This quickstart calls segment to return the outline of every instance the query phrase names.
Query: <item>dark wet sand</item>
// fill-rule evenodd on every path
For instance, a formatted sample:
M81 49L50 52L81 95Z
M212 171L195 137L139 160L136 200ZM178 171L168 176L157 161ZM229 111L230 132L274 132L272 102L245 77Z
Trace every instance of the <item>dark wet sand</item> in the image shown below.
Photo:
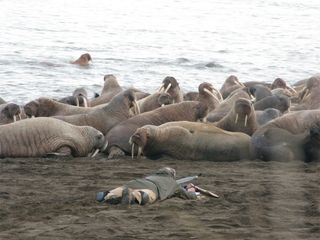
M305 164L300 162L283 163L275 162L246 161L225 163L166 160L153 161L145 159L133 161L129 158L110 161L102 157L94 159L79 158L75 159L0 159L1 172L0 177L0 239L282 239L320 239L320 163ZM143 207L139 206L126 207L122 206L109 206L95 202L95 193L100 190L116 187L131 179L141 177L164 165L176 168L179 177L203 173L197 181L199 186L212 190L220 195L220 199L207 199L199 201L171 199Z

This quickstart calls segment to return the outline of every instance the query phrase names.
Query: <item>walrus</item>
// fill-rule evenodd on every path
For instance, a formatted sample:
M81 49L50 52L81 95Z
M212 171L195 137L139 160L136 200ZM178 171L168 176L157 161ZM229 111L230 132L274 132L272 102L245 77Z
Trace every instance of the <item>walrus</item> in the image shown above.
M199 92L195 92L191 91L192 92L187 92L186 95L185 93L183 97L184 101L198 101L199 99Z
M123 91L122 87L119 84L117 79L114 75L110 74L108 74L104 76L104 86L101 93L99 97L95 98L90 101L90 106L94 107L95 106L102 104L108 103L114 96Z
M257 84L249 88L250 93L255 97L255 102L259 101L264 98L272 95L272 94L271 90L267 87L263 85L259 84Z
M26 119L25 120L5 125L0 126L0 157L42 157L53 154L60 156L65 156L84 157L91 153L93 157L98 152L93 150L98 149L103 150L106 146L104 135L94 128L86 126L82 127L74 126L57 119L42 117L38 118Z
M141 154L150 158L157 158L160 156L164 155L172 157L176 159L204 160L215 161L232 161L244 159L251 159L250 144L250 137L243 133L225 131L211 124L182 121L178 122L171 122L158 126L147 125L137 129L130 139L133 150L137 145L139 158Z
M151 124L157 126L167 122L187 120L188 121L193 121L202 120L206 117L208 110L207 106L201 102L193 101L185 101L180 103L167 105L163 107L155 109L155 110L137 115L120 123L111 129L106 136L109 143L107 150L110 158L131 153L131 148L129 144L129 139L136 129L145 125Z
M199 97L198 101L205 103L208 107L208 110L209 112L217 108L217 107L223 99L222 100L222 96L219 91L215 89L212 85L212 84L205 82L204 82L200 84L198 88L199 93Z
M271 85L271 90L278 89L276 88L281 88L287 90L291 95L292 96L296 95L297 93L297 91L286 83L286 81L281 78L276 78Z
M299 160L308 160L308 157L305 151L305 147L310 139L310 131L312 128L320 126L320 110L306 110L304 111L292 112L275 119L264 125L255 132L252 136L252 148L256 158L264 160L286 160L286 161L294 159ZM311 151L309 144L308 151Z
M93 109L89 108L86 108L74 106L67 104L62 103L48 98L42 97L25 104L24 108L25 114L29 117L47 117L59 115L64 115L64 116L77 114L86 113L90 112Z
M57 101L59 101L59 102L75 106L79 106L88 107L88 98L87 91L83 88L79 88L75 89L72 95L72 96L65 97Z
M21 110L19 105L12 103L6 103L0 105L0 125L5 124L11 123L21 119Z
M221 96L222 94L223 99L226 99L229 95L230 93L239 88L241 88L245 86L240 82L236 76L232 75L228 77L223 84L220 90Z
M258 127L257 120L256 122L256 117L252 102L250 100L243 98L241 98L236 100L232 108L229 112L228 114L215 124L218 127L227 131L236 132L242 132L247 134L250 136L255 132Z
M262 111L255 111L256 115L257 122L259 126L261 126L272 120L281 116L282 114L278 109L272 108L268 108Z
M320 108L320 76L314 76L310 78L306 81L305 88L301 91L300 96L301 99L300 104L297 105L292 107L291 110L295 111L300 110L307 110L316 109Z
M82 54L76 61L71 62L71 64L77 64L83 66L84 66L88 65L91 60L92 62L92 59L89 53L84 53L86 54Z
M140 109L140 113L147 112L153 110L162 106L171 104L173 103L173 99L169 93L163 93L157 92L148 96L137 101L137 105L138 104Z
M169 76L167 76L163 81L161 86L159 90L159 92L169 93L173 99L173 103L178 103L183 101L183 94L179 86L179 84L177 80L173 77Z
M207 119L208 121L212 122L216 122L220 120L226 115L227 115L230 110L233 106L237 99L243 98L251 100L249 99L251 99L248 93L248 89L246 88L240 88L238 89L237 89L233 92L225 99L221 102L219 106L215 107L217 108L210 112L209 113Z
M91 126L102 132L105 135L112 127L125 120L131 117L130 107L134 109L134 114L138 114L140 113L138 105L137 105L134 92L131 90L126 90L113 97L111 101L106 105L102 108L96 108L91 111L87 113L65 116L53 116L56 118L75 125L82 126Z
M278 95L274 95L268 96L254 103L254 109L257 110L264 110L268 108L273 108L277 109L283 113L287 111L289 108L291 103L289 98L287 96L280 94L276 94Z

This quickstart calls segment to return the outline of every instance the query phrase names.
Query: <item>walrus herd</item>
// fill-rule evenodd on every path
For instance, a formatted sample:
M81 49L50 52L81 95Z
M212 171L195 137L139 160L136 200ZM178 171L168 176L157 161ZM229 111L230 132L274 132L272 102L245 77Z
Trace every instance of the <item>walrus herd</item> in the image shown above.
M164 79L155 92L149 93L134 88L124 89L113 74L104 75L104 86L100 94L90 99L85 88L76 88L72 95L56 99L41 97L21 106L14 103L7 103L3 100L0 105L0 157L43 157L52 155L63 156L95 156L99 150L110 158L126 155L138 158L142 156L152 159L167 156L177 159L183 159L217 161L232 161L244 159L254 159L283 161L300 160L308 162L320 159L320 76L315 76L298 82L291 87L281 78L275 79L272 83L260 82L240 82L236 76L229 76L218 91L211 83L205 82L200 84L197 92L183 93L176 78L169 76ZM83 62L91 60L91 56L84 56L73 63Z

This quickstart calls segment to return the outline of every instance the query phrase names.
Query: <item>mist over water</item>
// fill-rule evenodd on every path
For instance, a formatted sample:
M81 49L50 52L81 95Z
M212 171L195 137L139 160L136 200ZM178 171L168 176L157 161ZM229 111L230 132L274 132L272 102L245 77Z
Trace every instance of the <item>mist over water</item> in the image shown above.
M120 80L121 85L129 87L134 86L145 91L154 91L166 75L171 75L176 77L185 91L195 90L201 82L208 81L219 87L230 74L236 74L241 81L257 80L270 82L280 76L291 83L308 77L319 72L320 46L320 22L318 18L320 7L320 1L288 0L277 1L249 0L234 1L228 0L204 0L194 1L172 0L152 1L146 0L94 1L31 0L27 2L18 0L0 0L0 77L2 86L0 96L7 100L22 103L41 96L60 97L70 95L75 88L81 86L100 92L104 74L115 74ZM93 57L93 64L88 67L78 67L68 63L88 51Z

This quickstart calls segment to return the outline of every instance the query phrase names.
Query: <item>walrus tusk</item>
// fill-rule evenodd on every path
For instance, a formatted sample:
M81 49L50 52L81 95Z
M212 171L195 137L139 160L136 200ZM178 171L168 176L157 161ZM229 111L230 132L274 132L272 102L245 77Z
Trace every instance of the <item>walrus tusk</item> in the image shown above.
M244 125L246 128L247 125L248 115L245 115L245 120Z
M16 122L17 121L16 116L15 114L13 117L13 121Z
M33 116L32 114L31 118L35 118L34 114Z
M104 152L108 146L108 141L106 139L106 142L102 148L101 147L101 152Z
M76 97L76 106L78 106L79 108L80 105L78 97Z
M91 158L93 158L99 153L99 149L96 149L92 155L91 154Z
M309 89L308 88L304 88L303 91L305 91L304 95L302 97L301 101L302 101L306 98L309 93Z
M206 123L207 121L207 117L204 117L202 120L202 122Z
M80 97L83 99L84 107L87 108L88 107L88 103L86 98L83 96Z
M170 88L172 85L170 82L164 92L164 93L168 93L167 92Z
M220 101L209 89L205 88L204 87L204 91L207 93L220 103Z
M130 143L132 144L131 153L131 158L134 159L134 153L135 147L135 143Z
M135 115L141 114L140 113L140 108L137 102L135 100L132 102L134 106L134 111Z
M165 104L162 104L161 107L165 106Z
M138 151L137 158L139 159L141 155L142 151L142 147L140 146L138 147Z
M223 100L223 98L220 92L221 91L216 90L218 89L213 88L213 91L215 91L221 101Z
M297 91L293 88L290 86L286 86L286 88L288 88L291 93L296 94L297 94Z
M158 89L158 92L162 93L164 88L164 85L160 85L162 86Z
M237 125L238 119L238 114L236 114L235 122Z

